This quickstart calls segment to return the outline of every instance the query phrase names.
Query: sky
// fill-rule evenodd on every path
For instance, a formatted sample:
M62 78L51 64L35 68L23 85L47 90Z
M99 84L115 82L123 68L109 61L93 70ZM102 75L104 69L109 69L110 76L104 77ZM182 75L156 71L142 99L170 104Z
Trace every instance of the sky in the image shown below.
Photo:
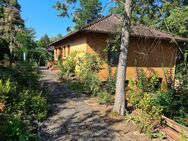
M68 26L72 26L75 24L68 18L61 18L57 16L58 12L53 7L54 3L55 5L56 0L18 0L22 8L22 12L21 13L22 17L25 21L26 27L30 28L30 27L35 29L36 33L36 39L40 39L44 34L47 34L50 38L51 36L55 36L59 33L63 34L61 35L66 35L67 33L66 29L67 29ZM109 1L110 0L101 0L103 6L107 4ZM103 11L103 14L106 15L105 11Z

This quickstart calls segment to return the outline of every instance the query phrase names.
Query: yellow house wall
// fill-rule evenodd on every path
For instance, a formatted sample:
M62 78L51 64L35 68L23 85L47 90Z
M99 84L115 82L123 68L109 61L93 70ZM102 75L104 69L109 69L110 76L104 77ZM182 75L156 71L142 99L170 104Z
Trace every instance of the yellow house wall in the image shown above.
M170 41L160 40L146 39L142 38L132 37L130 40L130 45L128 53L127 67L126 72L126 80L137 80L137 70L139 69L143 69L144 71L148 76L148 77L154 74L158 75L158 77L162 78L163 81L165 81L167 77L166 77L165 73L168 72L168 75L171 75L171 78L174 78L176 59L176 55L177 47L176 47L168 42ZM106 61L106 55L104 51L106 44L107 36L102 34L96 34L92 33L94 34L88 34L87 37L87 47L86 52L90 54L91 54L95 53L100 55L103 60ZM108 66L106 63L103 65L103 69L99 72L99 76L101 80L106 80L108 77ZM116 75L117 71L117 65L115 65L111 68L112 70L112 75Z
M57 59L59 55L61 59L65 59L69 54L68 53L68 46L70 46L70 54L75 51L79 53L77 54L85 54L86 52L86 36L82 34L76 34L78 35L74 35L74 36L62 41L63 42L59 42L59 43L54 45L55 48L53 49L55 50L54 53L54 60L58 60ZM61 54L59 49L59 48L61 48Z
M174 45L169 43L169 41L154 40L150 39L131 38L130 43L130 47L128 51L128 56L126 74L126 80L137 80L137 70L139 69L143 69L145 73L146 73L148 77L154 74L155 74L159 77L164 81L166 81L166 78L171 75L171 78L174 78L175 73L176 55L177 49Z
M101 80L106 80L108 77L108 65L105 63L107 56L105 52L105 49L107 45L107 42L106 41L108 36L106 34L94 33L88 33L87 36L87 46L86 53L91 54L97 54L101 57L104 62L103 66L102 67L102 71L101 69L98 75Z

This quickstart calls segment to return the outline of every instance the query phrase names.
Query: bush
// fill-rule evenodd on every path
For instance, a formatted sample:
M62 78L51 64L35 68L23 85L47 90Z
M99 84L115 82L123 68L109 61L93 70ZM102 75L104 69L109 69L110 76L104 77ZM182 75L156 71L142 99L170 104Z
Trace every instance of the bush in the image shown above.
M60 75L60 77L66 77L68 81L67 80L67 85L73 90L75 90L81 92L85 91L86 92L93 95L94 96L98 96L99 98L99 102L102 104L111 103L113 100L112 95L115 91L115 82L113 78L111 76L107 81L104 85L103 85L102 81L99 79L98 74L102 66L103 62L98 55L93 55L87 54L83 56L79 57L74 54L69 57L68 56L64 62L59 64L61 70ZM74 72L77 78L77 79L73 81L71 81L70 77L73 73L74 76Z
M143 71L140 71L139 75L139 79L137 83L133 82L129 83L131 84L131 89L129 92L128 99L129 97L130 101L135 108L141 109L154 118L158 119L160 116L162 112L162 106L159 106L156 102L157 97L157 93L160 89L160 83L159 78L155 75L149 78L147 78Z
M15 82L18 83L18 87L21 87L22 90L23 86L25 88L33 89L37 89L38 87L39 74L37 68L36 64L34 62L28 63L30 62L20 62L13 68L9 68L1 66L0 67L0 79L5 80L8 78L9 78L11 82Z
M76 62L76 58L77 52L74 52L69 55L71 56L69 56L62 62L63 61L58 62L58 64L60 71L59 76L64 79L69 80L72 74L73 76L75 73Z
M131 114L127 114L126 118L125 119L127 122L132 121L136 124L137 124L141 133L145 133L151 138L164 137L164 133L163 135L157 128L159 126L160 122L161 121L154 121L151 117L151 116L146 113L142 110L141 109L138 109L134 110Z
M11 116L7 118L5 122L3 124L1 128L2 128L2 129L1 133L2 131L1 139L4 140L9 140L26 141L32 141L37 140L38 136L33 133L32 133L28 127L30 126L28 122L21 119L22 118L18 115L11 115Z
M170 89L162 90L160 88L160 82L158 77L154 75L150 78L147 78L145 74L142 72L141 76L137 84L135 82L131 82L131 89L128 96L131 102L135 108L137 108L141 109L155 119L159 118L162 114L186 126L188 126L187 121L188 117L187 104L188 95L185 93L179 93L179 89L177 92L173 87L168 88Z
M38 128L37 121L43 121L47 115L48 105L47 107L47 102L46 98L42 94L42 93L38 91L38 85L39 75L37 71L37 67L33 63L21 62L16 66L12 68L0 67L0 110L1 114L0 129L0 138L3 140L32 140L30 141L39 139L37 135L38 133Z
M99 103L102 104L112 103L114 99L113 98L111 94L110 94L106 91L100 91L97 95L99 99Z
M102 64L102 62L98 56L96 55L86 55L82 58L79 58L77 63L79 70L78 72L77 70L77 75L80 80L84 85L86 90L87 91L91 93L96 96L97 94L100 90L101 81L100 81L98 77L98 73L101 68Z
M40 121L44 119L47 115L47 110L48 108L46 99L40 95L40 93L36 91L27 91L29 90L21 92L20 92L16 98L15 100L15 104L13 105L14 109L12 110L18 110L23 112L23 114L27 115L31 115L35 118Z

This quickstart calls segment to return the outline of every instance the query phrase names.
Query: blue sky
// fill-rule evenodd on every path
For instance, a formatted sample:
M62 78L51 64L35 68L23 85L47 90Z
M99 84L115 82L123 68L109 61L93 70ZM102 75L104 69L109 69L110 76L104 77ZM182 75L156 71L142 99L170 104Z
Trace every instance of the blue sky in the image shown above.
M66 36L67 32L66 30L68 26L72 26L74 25L71 20L67 18L63 18L57 17L58 12L54 9L51 7L55 4L56 0L18 0L22 8L22 17L25 21L26 26L34 28L36 32L36 39L38 39L45 34L47 34L50 36L55 36L59 33L60 33ZM107 2L111 1L109 0L101 0L104 6ZM108 14L106 13L102 12L104 13L102 14Z

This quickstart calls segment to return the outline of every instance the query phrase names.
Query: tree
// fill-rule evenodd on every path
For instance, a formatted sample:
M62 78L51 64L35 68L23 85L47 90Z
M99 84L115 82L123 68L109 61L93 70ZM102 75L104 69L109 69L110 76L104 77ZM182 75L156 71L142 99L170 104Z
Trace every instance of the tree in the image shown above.
M17 43L18 48L16 49L15 50L15 57L19 59L19 60L23 60L23 55L24 53L27 57L27 58L24 59L27 59L28 58L29 55L29 50L35 49L37 46L36 42L34 40L35 35L35 31L32 29L24 28L23 30L17 33L15 39L16 37Z
M100 17L101 17L100 10L101 12L102 6L101 2L98 1L100 0L78 0L80 1L74 0L65 0L64 2L60 2L59 0L55 3L57 4L53 7L57 10L61 12L60 13L59 16L62 17L66 17L66 16L70 18L72 14L73 20L73 21L75 24L75 29L79 29L80 28L89 22L93 21ZM79 2L79 8L75 9L75 12L69 12L69 9L74 9L75 6L70 7L72 6L70 5L77 3L75 2ZM68 30L72 29L69 26Z
M155 18L156 20L159 16L159 14L158 10L160 6L160 5L156 3L156 0L133 0L132 3L131 21L132 24L139 24L152 25L156 23L156 22ZM115 14L122 15L124 10L124 6L125 0L117 0L119 1L115 1L115 6L110 8L110 13Z
M37 42L39 43L37 43L39 47L44 48L48 48L50 43L50 39L46 33L42 38L41 36L41 39Z
M8 0L10 1L1 0L0 3L1 8L0 9L2 13L1 12L0 21L0 34L2 38L6 40L9 44L9 47L11 56L12 56L13 48L17 47L17 42L15 37L17 32L18 32L24 27L24 23L23 19L22 19L20 14L21 8L17 0Z
M119 114L124 115L125 111L125 87L126 69L126 65L128 53L129 43L130 30L131 24L131 6L132 0L126 0L125 5L124 17L123 22L122 32L121 43L119 59L117 74L116 90L115 101L113 109L113 111Z
M63 35L60 33L59 33L55 36L50 37L50 42L52 43L58 40L63 38Z
M101 6L102 6L101 2L100 2L97 0L80 0L80 8L76 9L75 14L74 12L74 17L73 21L75 22L75 29L78 29L90 22L94 21L95 20L101 16L100 13L100 12L102 8Z
M10 52L8 44L6 40L1 38L0 39L0 61L4 60L5 58L5 54L7 54L9 58L10 61Z
M170 10L170 14L166 19L167 25L169 29L172 33L180 35L186 37L188 37L188 6L184 6L180 7Z

